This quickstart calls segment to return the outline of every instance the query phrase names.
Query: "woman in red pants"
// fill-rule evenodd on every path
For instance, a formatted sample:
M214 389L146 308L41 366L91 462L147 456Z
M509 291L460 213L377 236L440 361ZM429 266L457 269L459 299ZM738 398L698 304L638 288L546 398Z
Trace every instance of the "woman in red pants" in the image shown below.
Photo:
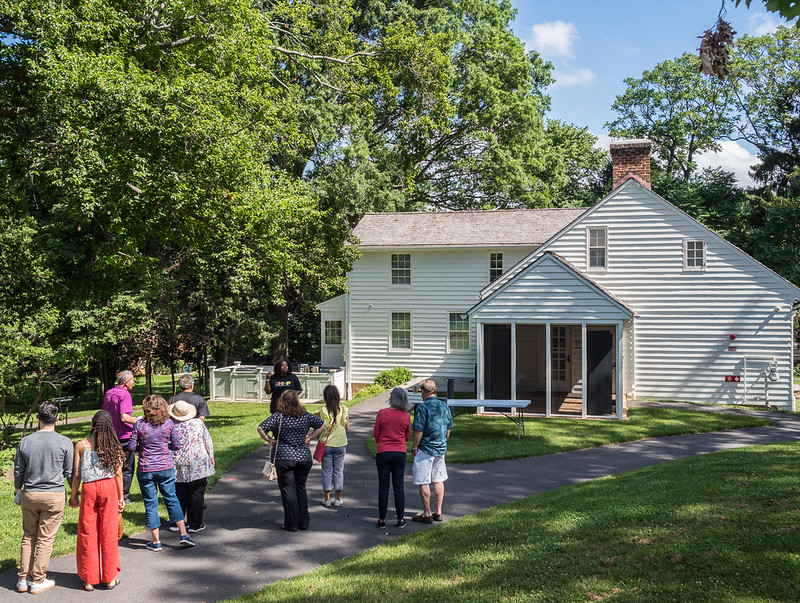
M77 573L84 582L84 589L91 592L97 584L106 583L108 589L113 589L119 582L120 561L118 545L118 529L120 514L124 506L122 475L121 471L125 456L114 430L111 415L104 409L93 415L91 432L88 438L77 443L75 447L73 480L71 490L70 507L80 506L76 555ZM79 494L80 482L83 481L83 491Z

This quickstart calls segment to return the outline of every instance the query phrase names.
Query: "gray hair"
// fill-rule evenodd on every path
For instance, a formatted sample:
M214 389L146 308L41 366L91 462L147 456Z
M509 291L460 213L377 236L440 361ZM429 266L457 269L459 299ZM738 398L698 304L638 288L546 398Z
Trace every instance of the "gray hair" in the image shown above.
M134 379L134 376L132 372L128 370L125 370L118 373L116 380L118 385L123 385L129 381Z
M396 387L391 392L389 402L390 407L403 411L408 412L411 410L411 403L409 402L406 390L400 387Z
M180 389L184 391L188 390L193 387L194 379L192 375L188 373L184 373L178 380L178 385Z

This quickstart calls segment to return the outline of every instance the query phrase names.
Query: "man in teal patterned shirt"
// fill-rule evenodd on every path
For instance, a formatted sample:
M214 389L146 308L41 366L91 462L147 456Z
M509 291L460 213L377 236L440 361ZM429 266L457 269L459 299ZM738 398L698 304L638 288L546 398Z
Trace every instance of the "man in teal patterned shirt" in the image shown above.
M413 475L414 484L418 486L423 509L422 513L413 517L413 521L428 524L442 520L442 505L444 493L444 482L447 478L445 459L448 438L453 425L452 416L446 404L436 396L436 387L433 379L425 379L420 385L423 401L415 410L413 423L414 439L412 451L414 456ZM432 482L436 501L435 512L431 512L431 497L430 486Z

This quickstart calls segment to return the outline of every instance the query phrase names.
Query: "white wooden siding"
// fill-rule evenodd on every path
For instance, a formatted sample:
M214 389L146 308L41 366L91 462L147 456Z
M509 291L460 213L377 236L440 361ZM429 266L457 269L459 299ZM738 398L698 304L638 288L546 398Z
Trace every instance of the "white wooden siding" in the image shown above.
M344 366L344 347L347 342L346 305L346 300L345 295L341 295L316 305L320 312L320 322L321 362L324 367L340 367ZM327 344L325 340L325 321L339 320L342 321L342 345L337 345Z
M627 184L587 214L573 227L535 253L534 257L546 249L558 254L580 270L586 270L586 228L608 227L608 271L589 273L593 280L635 312L633 339L626 344L626 352L634 354L635 368L631 383L626 382L625 391L631 386L638 398L677 399L704 402L742 402L745 384L725 383L724 376L742 374L744 356L776 356L782 381L770 385L770 402L791 409L791 305L798 293L796 289L662 200L636 185ZM683 242L688 238L706 241L707 263L705 270L685 270L683 266ZM736 334L736 340L730 341L729 334ZM728 346L736 346L736 351L728 351ZM764 387L761 380L755 391Z
M476 342L474 321L470 321L470 348L468 352L447 350L450 312L465 312L476 303L478 291L489 283L489 252L498 252L497 248L435 249L409 249L412 256L412 286L390 286L390 253L406 252L402 249L386 250L362 250L362 256L355 262L349 277L349 374L351 383L370 383L378 372L405 365L415 377L427 377L473 379L476 360ZM389 316L392 311L407 311L412 310L412 352L389 351ZM532 248L502 248L504 266L511 266L532 252Z

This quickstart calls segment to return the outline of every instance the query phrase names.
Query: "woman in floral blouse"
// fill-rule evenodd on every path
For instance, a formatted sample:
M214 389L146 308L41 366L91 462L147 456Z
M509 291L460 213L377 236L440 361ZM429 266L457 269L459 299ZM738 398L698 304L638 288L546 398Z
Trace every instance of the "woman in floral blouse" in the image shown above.
M215 466L213 444L209 433L202 419L196 418L197 408L189 402L178 401L169 406L169 413L175 423L175 430L181 445L179 450L173 452L176 477L176 494L185 516L188 532L195 533L206 529L203 521L204 495L207 484L207 477L215 473ZM177 526L169 529L177 530Z
M286 390L280 396L277 406L277 411L261 423L257 429L260 436L271 445L276 444L275 464L284 512L284 522L282 529L292 532L308 529L310 519L306 486L307 477L312 467L312 459L308 444L321 433L324 427L323 419L307 412L301 405L296 390Z

